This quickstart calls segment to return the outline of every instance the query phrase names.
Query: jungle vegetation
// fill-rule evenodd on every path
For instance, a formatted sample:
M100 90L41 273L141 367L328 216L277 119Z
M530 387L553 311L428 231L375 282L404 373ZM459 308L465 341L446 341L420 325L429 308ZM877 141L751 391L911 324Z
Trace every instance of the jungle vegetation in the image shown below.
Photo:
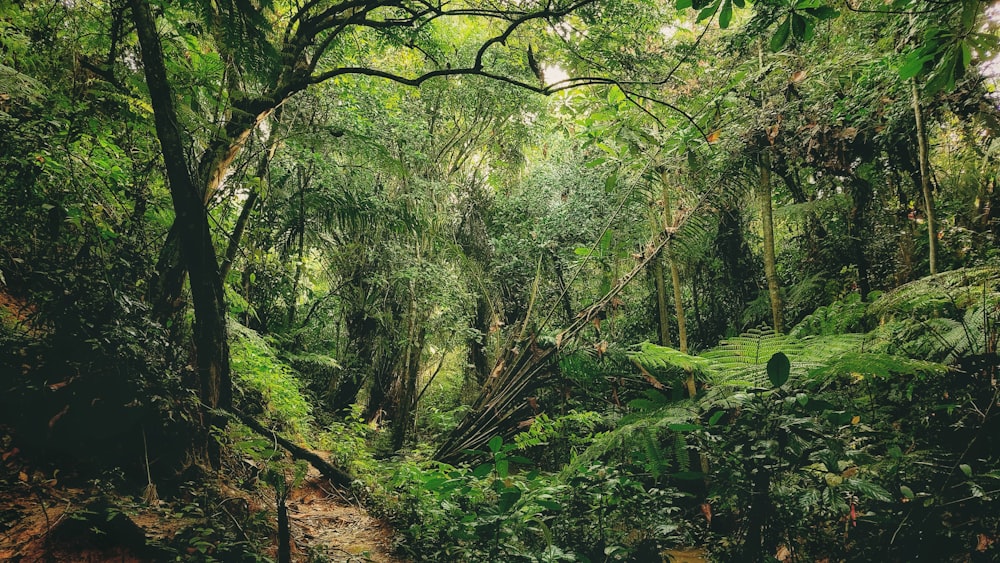
M1000 428L997 345L1000 316L1000 108L997 93L999 8L980 0L26 0L0 0L0 528L9 557L22 557L9 533L28 503L59 505L58 485L83 488L94 501L67 511L98 531L142 506L190 518L190 526L171 538L145 538L153 560L291 561L285 500L310 466L394 526L399 557L423 561L666 561L684 547L722 561L1000 561ZM231 508L239 495L267 500Z

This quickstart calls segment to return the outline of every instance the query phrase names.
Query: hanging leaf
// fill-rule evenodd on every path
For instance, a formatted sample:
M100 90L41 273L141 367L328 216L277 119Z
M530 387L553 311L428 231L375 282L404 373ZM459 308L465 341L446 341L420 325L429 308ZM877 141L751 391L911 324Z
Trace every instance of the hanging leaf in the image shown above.
M766 370L770 381L774 387L780 387L788 380L790 373L790 362L787 356L781 352L777 352L768 360Z
M488 445L489 450L493 453L497 453L500 449L502 445L503 441L503 437L499 436L495 436L489 440Z
M789 18L791 22L791 30L792 34L797 40L802 41L806 39L807 25L806 17L794 12L790 14Z
M899 67L898 74L902 80L907 80L917 75L923 68L925 63L933 57L930 55L922 55L920 50L912 52L904 58L903 64Z
M729 24L731 23L732 17L733 8L731 0L725 0L722 5L719 17L719 22L720 28L724 29L728 28Z
M625 100L626 96L622 90L617 85L613 85L609 90L607 95L607 99L608 103L612 105L616 105Z
M790 31L791 21L791 15L789 15L781 25L780 24L771 40L770 45L771 52L779 52L785 45L787 43Z
M840 15L840 11L828 6L823 6L819 7L805 9L806 13L819 20L824 20L836 18Z
M710 4L700 11L697 17L697 21L700 22L705 20L713 15L718 11L720 2L718 0Z

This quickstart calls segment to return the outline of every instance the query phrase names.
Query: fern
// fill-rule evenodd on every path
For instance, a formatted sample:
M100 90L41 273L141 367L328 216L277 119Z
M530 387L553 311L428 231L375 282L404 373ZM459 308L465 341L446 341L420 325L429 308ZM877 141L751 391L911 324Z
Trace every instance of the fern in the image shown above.
M984 353L989 346L988 341L1000 309L1000 270L996 267L982 267L952 271L914 281L886 294L870 306L869 312L880 320L880 326L873 334L873 343L882 351L948 363L955 363L963 356Z
M676 432L674 436L674 453L679 472L689 472L691 467L687 441L683 432Z
M631 360L638 363L648 370L671 371L693 371L697 373L707 373L713 369L712 362L702 357L689 355L669 347L655 345L648 342L642 342L639 351L627 353L627 357Z
M880 353L849 352L843 354L826 364L810 371L809 375L812 380L831 380L843 375L867 376L886 378L896 375L907 375L922 376L941 375L947 372L947 367L941 364Z
M674 446L674 463L679 467L690 467L686 442L682 454L677 448L676 436L696 427L698 414L695 409L682 406L674 406L655 411L607 432L596 435L590 445L565 466L562 472L563 476L572 475L596 462L611 459L624 459L635 452L641 452L647 463L647 469L655 476L670 466L661 446L661 437L671 439Z
M901 314L925 318L965 309L976 304L997 306L1000 302L1000 267L989 266L955 270L916 280L885 294L870 306L870 311L884 322Z

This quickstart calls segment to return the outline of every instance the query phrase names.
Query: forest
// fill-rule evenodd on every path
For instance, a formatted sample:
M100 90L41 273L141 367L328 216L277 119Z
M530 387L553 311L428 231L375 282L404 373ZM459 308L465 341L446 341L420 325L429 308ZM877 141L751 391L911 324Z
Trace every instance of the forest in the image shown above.
M1000 6L982 0L0 0L0 561L408 562L816 562L1000 561L1000 141Z

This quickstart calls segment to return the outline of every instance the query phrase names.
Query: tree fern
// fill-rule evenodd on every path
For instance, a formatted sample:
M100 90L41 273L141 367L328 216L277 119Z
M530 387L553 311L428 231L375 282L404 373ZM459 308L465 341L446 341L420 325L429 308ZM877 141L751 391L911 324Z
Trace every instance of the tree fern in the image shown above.
M682 406L672 406L633 418L633 422L623 424L614 430L596 435L589 447L574 458L563 470L563 475L570 475L599 461L611 459L623 459L640 451L647 470L656 476L662 471L671 467L670 457L678 471L686 471L690 466L686 441L683 442L683 451L679 450L676 436L697 426L698 411L693 408ZM670 440L672 457L664 453L663 444L665 440Z
M881 353L853 352L846 352L831 361L810 371L809 378L816 380L830 380L843 375L871 376L885 378L895 375L919 375L923 376L940 375L947 372L947 367L941 364Z

